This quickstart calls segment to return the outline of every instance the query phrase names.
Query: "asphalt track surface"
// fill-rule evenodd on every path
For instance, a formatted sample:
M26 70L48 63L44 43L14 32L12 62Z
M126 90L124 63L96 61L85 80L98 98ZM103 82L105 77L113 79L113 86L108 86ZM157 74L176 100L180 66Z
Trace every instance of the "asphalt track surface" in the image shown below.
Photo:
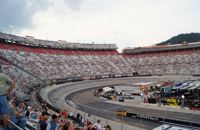
M156 127L160 125L161 123L156 122L142 119L123 117L116 116L115 113L118 110L125 109L133 112L138 113L157 116L184 120L196 122L200 122L200 116L198 115L193 114L189 113L184 113L171 111L167 111L152 109L134 107L117 105L117 104L108 103L101 99L95 97L93 94L94 89L86 89L88 90L83 90L75 92L70 94L65 98L65 102L73 107L76 107L76 109L83 111L90 114L105 118L111 120L135 126L146 129L151 129ZM83 87L86 85L92 85L95 83L101 85L103 82L108 81L113 82L111 81L116 80L120 81L117 83L123 83L151 81L159 81L165 79L166 81L166 77L162 77L150 78L140 77L142 78L137 78L117 79L111 79L96 81L92 81L88 83L84 84L84 82L81 82L74 85ZM63 88L55 90L49 93L49 98L51 102L53 102L55 98L55 97L59 99L59 96L61 96L65 93L64 88L65 90L64 86ZM169 79L176 79L174 80L182 79L182 76L181 78L173 77L169 77ZM53 104L55 105L62 104L63 101L60 100L57 101L61 103L59 103Z
M98 117L103 117L103 118L119 122L130 125L135 126L140 128L149 129L149 130L158 126L162 123L150 121L148 120L125 117L116 116L115 112L119 110L127 109L127 107L125 106L115 104L104 102L104 101L97 98L93 95L94 90L84 91L85 90L81 91L80 91L77 93L70 94L70 95L66 97L66 102L71 101L75 103L76 104L76 108L80 110L90 114L91 115L100 116ZM87 98L85 98L85 96L89 97L89 99Z

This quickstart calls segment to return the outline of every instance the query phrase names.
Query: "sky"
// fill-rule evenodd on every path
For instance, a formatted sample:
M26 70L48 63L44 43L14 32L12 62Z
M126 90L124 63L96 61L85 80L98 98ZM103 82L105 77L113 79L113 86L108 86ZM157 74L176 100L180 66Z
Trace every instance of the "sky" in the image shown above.
M121 49L129 47L149 46L166 40L173 36L183 33L200 32L200 0L1 0L0 11L0 31L14 34L22 36L28 35L36 38L48 40L65 40L69 42L92 43L114 43Z

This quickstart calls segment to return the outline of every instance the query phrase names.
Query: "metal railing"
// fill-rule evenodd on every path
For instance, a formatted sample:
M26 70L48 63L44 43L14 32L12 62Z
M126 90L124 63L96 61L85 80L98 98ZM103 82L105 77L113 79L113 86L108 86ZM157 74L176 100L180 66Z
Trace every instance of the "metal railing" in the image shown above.
M15 126L13 127L19 130L24 130L10 120L8 118L9 123L13 125L11 126Z

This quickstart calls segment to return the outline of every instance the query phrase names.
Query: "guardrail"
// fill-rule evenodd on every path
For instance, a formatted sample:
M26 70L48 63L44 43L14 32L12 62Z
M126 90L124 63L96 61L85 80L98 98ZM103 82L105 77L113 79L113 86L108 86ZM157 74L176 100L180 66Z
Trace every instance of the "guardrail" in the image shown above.
M10 120L8 118L9 123L13 125L11 126L15 126L13 127L16 128L18 130L24 130Z
M133 113L127 112L127 116L131 118L136 118L148 120L159 122L166 123L170 123L177 124L181 125L188 126L196 128L200 128L200 122L195 122L191 121L181 120L169 118L160 117L151 115L137 113Z

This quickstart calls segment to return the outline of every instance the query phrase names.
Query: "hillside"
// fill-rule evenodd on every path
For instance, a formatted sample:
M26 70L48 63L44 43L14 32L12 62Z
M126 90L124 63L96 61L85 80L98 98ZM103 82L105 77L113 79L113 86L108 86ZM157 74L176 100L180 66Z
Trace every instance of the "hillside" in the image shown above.
M182 43L187 42L187 43L196 42L200 41L200 33L188 33L184 34L180 34L169 39L163 42L156 44L159 45L174 44L178 44Z

